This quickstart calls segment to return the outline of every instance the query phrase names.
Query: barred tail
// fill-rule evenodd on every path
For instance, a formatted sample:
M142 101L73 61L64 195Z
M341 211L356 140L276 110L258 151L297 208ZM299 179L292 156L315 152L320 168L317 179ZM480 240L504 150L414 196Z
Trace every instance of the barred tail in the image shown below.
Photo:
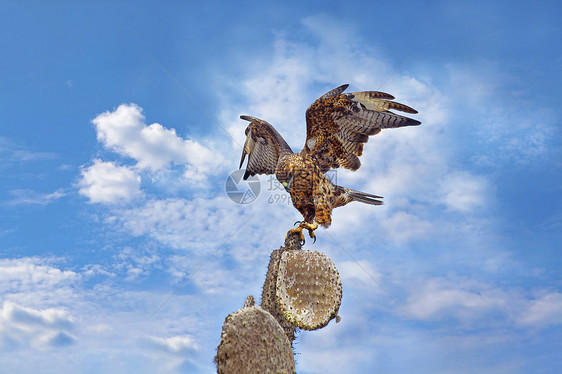
M378 200L384 198L381 196L374 195L359 191L353 190L348 190L348 194L352 199L353 201L357 201L368 204L375 205L383 205L383 201Z
M373 91L366 91L347 94L352 100L359 103L362 108L367 110L361 110L351 113L354 117L374 123L379 124L373 130L376 128L382 129L387 128L396 128L406 126L416 126L421 124L421 122L411 118L399 115L389 110L392 109L411 114L418 114L416 110L406 105L391 101L394 97L386 93Z

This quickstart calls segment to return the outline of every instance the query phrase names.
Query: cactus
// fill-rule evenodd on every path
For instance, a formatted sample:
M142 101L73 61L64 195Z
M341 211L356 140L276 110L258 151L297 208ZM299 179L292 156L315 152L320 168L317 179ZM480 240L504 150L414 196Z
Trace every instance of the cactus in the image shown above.
M215 359L218 374L249 373L294 374L296 369L291 345L284 332L275 319L265 310L255 304L253 296L248 296L243 308L226 317L222 330L220 342Z
M281 256L277 276L276 291L277 303L284 318L296 327L307 330L315 330L326 326L332 319L337 317L337 313L341 304L342 288L338 271L332 261L323 253L316 251L285 251Z
M342 288L338 271L332 261L321 252L302 250L303 241L298 234L290 231L286 237L284 246L272 252L262 292L261 307L257 306L252 295L247 298L243 308L227 317L223 326L220 344L215 358L218 374L229 373L295 373L295 365L292 348L297 328L308 330L314 330L324 327L334 318L339 322L338 310L341 304Z
M291 323L283 316L283 312L279 308L277 297L277 282L280 260L283 253L289 251L298 251L302 249L303 242L298 233L288 234L285 240L284 246L272 252L270 256L270 260L262 292L261 307L268 311L277 321L283 329L288 339L291 343L295 340L296 326Z
M283 252L288 251L287 247L281 247L280 249L274 250L271 254L265 281L262 291L261 307L266 310L275 318L286 334L288 340L292 343L295 339L296 327L284 318L282 311L280 311L277 301L277 279L280 259Z

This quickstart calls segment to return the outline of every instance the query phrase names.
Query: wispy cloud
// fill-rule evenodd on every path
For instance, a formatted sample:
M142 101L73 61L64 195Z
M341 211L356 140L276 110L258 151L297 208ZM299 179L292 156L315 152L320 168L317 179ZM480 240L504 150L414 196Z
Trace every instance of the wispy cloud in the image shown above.
M453 115L454 121L467 124L472 131L459 131L463 133L476 134L480 143L487 145L485 154L475 156L474 160L486 165L509 165L513 163L526 164L547 156L553 145L552 136L555 132L556 116L551 109L531 102L531 98L523 97L520 92L513 89L508 85L517 78L510 76L497 64L489 62L469 65L448 64L447 68L449 75L449 84L447 88L453 95L454 100L452 104L456 105L458 109ZM456 113L462 114L463 118L458 117Z
M454 317L458 322L458 326L471 327L475 326L474 322L478 321L479 328L490 328L500 323L507 327L523 327L531 329L541 329L549 326L562 324L562 293L544 288L539 291L529 292L513 287L504 287L487 282L449 274L447 277L431 277L417 284L411 291L408 306L420 319L433 322L446 321Z
M21 145L17 144L10 139L5 137L0 137L0 166L8 162L25 162L48 159L52 159L57 157L55 153L33 151Z
M188 352L199 350L199 347L192 336L188 335L178 335L164 338L160 337L152 337L152 341L156 346L161 348L166 351L175 354L184 354Z
M558 325L562 324L562 293L556 291L552 292L543 291L542 294L538 295L534 298L529 300L525 303L525 307L521 312L517 318L517 323L522 326L538 328L543 328L552 325Z
M411 300L408 306L420 319L427 319L444 318L453 316L462 321L468 322L478 317L482 317L487 312L502 308L507 302L507 297L506 293L500 290L478 282L464 280L464 281L442 278L431 278L424 282L421 288L416 288L411 295Z
M113 265L116 271L121 271L126 273L125 280L134 280L144 275L144 276L149 275L154 268L161 267L161 258L157 255L153 253L145 253L140 248L134 249L127 247L114 256L115 262Z
M381 226L385 229L386 233L390 240L398 244L402 244L414 240L429 236L432 231L432 224L429 222L416 216L415 214L411 214L403 211L398 211L380 222Z
M481 176L476 176L466 172L460 171L448 175L444 180L440 182L440 190L444 202L448 209L463 212L469 212L477 209L481 209L485 207L486 201L492 197L490 190L489 183L487 179Z
M163 296L158 289L149 292L143 291L123 290L119 284L113 283L111 274L101 271L94 271L99 278L93 279L90 271L95 265L85 267L82 272L59 269L55 263L60 260L35 257L0 260L0 293L6 298L0 305L0 359L6 367L30 367L30 371L42 362L50 362L54 359L59 360L56 366L75 372L83 369L91 355L109 355L124 346L128 347L126 355L140 360L153 371L173 372L191 360L192 368L200 365L211 367L211 359L203 364L197 363L196 356L203 349L206 356L212 357L213 331L209 327L209 317L197 318L198 310L173 304L166 308L166 319L175 314L174 322L156 317L154 321L146 319L152 307ZM191 296L176 295L181 305L191 305L201 300ZM134 257L132 263L153 263L155 259L144 256ZM33 362L21 363L21 355L31 358ZM131 257L127 254L122 257L123 264ZM64 360L71 354L76 360ZM74 349L78 344L81 349Z
M47 205L67 195L67 192L62 188L50 193L40 193L36 191L25 189L19 189L11 190L10 194L14 197L6 202L9 205Z

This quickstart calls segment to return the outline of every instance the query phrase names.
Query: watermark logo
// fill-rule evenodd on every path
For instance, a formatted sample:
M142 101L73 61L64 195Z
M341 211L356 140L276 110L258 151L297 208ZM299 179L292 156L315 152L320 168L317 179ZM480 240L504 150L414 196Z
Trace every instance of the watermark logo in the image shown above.
M261 184L259 178L256 176L249 176L247 180L242 179L246 169L241 169L231 172L225 182L225 190L228 197L234 202L238 204L248 204L257 199L261 190Z
M243 179L246 169L239 169L230 173L225 182L225 190L227 195L234 203L241 204L247 204L251 203L257 199L262 189L262 181L256 176L249 176L247 180ZM292 200L285 188L277 179L274 175L267 175L263 187L269 194L266 201L271 204L278 203L291 204ZM304 193L304 197L312 198L312 193L315 189L316 182L321 178L326 178L331 184L336 184L337 180L337 174L336 170L331 170L322 175L317 178L306 178L299 170L293 170L293 174L305 179L306 183L299 182L297 187L293 185L291 191L301 188Z

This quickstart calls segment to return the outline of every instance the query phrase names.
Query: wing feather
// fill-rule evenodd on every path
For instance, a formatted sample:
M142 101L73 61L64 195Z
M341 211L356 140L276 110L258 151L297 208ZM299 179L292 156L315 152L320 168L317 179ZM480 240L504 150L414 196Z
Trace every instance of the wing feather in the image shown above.
M382 129L421 125L419 121L395 113L390 110L395 110L413 114L418 113L414 108L392 101L394 97L384 92L368 91L344 94L343 92L349 85L343 85L328 92L315 101L308 109L306 113L307 127L307 136L304 151L316 159L322 171L325 172L332 168L344 167L355 171L361 166L358 156L362 156L363 144L367 142L370 136L378 134Z
M247 136L243 149L240 165L241 168L247 155L248 161L244 178L247 179L250 175L261 174L274 174L280 156L287 153L292 153L291 149L285 141L272 125L265 121L254 117L244 115L239 117L250 122L245 132Z

